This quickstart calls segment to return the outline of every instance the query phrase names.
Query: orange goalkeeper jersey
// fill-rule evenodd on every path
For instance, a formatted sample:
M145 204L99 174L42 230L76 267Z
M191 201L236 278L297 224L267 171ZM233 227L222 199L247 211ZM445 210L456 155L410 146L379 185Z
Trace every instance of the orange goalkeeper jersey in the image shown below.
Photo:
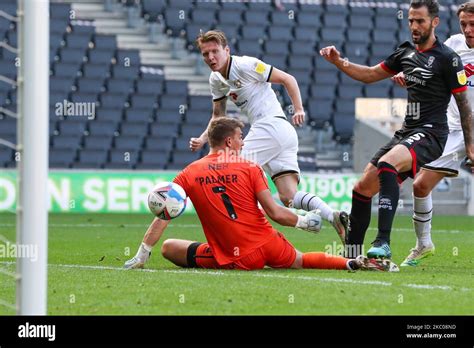
M181 185L193 203L203 228L207 240L219 264L223 265L237 260L265 244L276 232L258 207L256 194L268 188L267 180L260 166L237 156L231 156L225 161L217 154L211 154L190 164L175 178L174 182Z

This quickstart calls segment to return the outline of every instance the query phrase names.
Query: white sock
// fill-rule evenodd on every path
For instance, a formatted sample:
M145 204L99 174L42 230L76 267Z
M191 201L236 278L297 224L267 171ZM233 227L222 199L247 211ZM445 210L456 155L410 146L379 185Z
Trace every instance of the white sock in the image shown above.
M304 192L299 190L295 195L293 199L293 207L297 209L302 209L307 211L311 211L319 208L322 217L332 223L333 219L333 213L334 213L333 209L328 206L325 202L318 197L310 193Z
M427 246L432 245L431 234L431 223L433 206L431 192L428 196L424 197L415 197L413 194L414 202L414 207L413 222L417 238L416 248L422 245Z
M137 258L144 260L148 259L150 253L152 249L152 247L142 242L135 256Z

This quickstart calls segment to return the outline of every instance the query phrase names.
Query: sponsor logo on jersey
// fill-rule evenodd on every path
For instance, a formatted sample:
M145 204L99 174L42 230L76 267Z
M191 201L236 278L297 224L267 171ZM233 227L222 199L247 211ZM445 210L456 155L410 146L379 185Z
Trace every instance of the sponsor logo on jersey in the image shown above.
M264 63L260 62L258 62L256 66L255 71L260 74L263 75L264 71L265 73L266 68Z
M432 65L435 59L435 57L434 56L430 56L427 64L425 64L425 67L430 68L432 68Z
M472 64L468 64L464 66L465 73L467 77L468 78L473 75L474 75L474 65Z
M236 80L234 81L229 81L237 88L241 88L242 86L242 82L240 80Z
M467 81L467 79L466 74L464 70L457 72L457 79L460 85L466 85Z

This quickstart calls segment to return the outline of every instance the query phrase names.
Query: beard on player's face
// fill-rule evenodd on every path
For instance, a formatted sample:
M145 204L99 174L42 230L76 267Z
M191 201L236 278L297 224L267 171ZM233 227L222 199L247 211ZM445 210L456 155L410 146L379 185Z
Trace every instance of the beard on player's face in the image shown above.
M422 28L421 30L413 30L412 33L412 39L414 44L421 45L427 42L430 37L433 30L433 24L431 21L429 28L423 32Z

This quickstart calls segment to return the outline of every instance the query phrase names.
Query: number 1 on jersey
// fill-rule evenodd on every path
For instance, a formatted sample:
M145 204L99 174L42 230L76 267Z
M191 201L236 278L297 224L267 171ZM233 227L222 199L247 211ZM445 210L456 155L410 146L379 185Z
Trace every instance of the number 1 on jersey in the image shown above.
M222 186L212 187L213 192L217 194L220 194L221 197L228 214L230 218L234 220L238 218L229 196L226 192L226 188Z

